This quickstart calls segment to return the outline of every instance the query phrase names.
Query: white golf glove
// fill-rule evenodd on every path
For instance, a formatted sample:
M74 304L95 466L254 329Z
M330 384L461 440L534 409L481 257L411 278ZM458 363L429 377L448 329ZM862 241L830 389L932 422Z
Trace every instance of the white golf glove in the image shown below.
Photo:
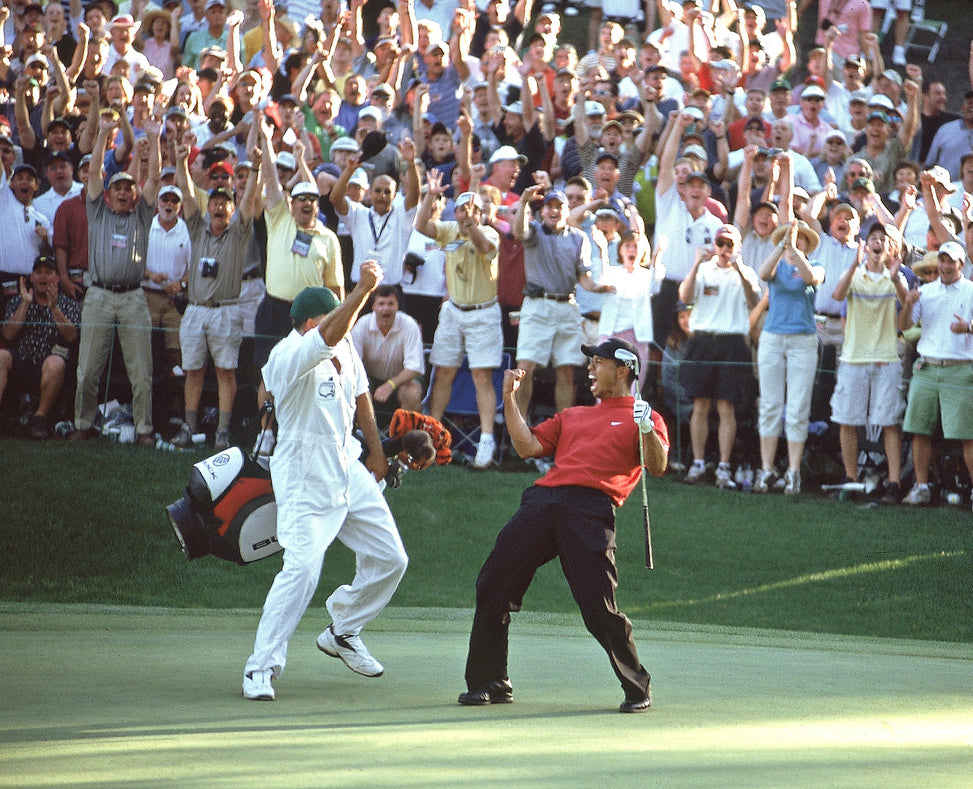
M641 433L649 433L653 431L654 425L652 418L652 409L648 402L644 401L640 397L635 400L633 410L633 417L635 422L639 427Z

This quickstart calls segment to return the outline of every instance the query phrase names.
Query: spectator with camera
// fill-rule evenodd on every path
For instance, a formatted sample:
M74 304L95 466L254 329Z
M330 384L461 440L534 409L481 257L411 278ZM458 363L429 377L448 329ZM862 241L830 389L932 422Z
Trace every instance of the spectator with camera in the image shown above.
M190 147L180 143L175 148L177 183L184 196L183 212L192 242L192 254L187 274L187 298L189 303L180 326L180 342L183 366L186 372L185 395L185 422L173 442L176 446L189 447L198 428L198 412L208 357L212 358L216 370L219 417L215 440L216 451L227 449L231 443L229 429L237 387L236 370L243 331L243 321L239 300L245 254L253 223L253 195L256 190L256 171L251 171L237 221L232 221L236 208L233 192L224 186L210 190L205 217L190 180L188 161Z
M0 335L7 347L0 348L0 401L12 374L20 392L40 395L38 405L28 425L31 437L36 440L51 438L51 425L66 378L70 350L78 336L81 314L79 303L59 292L57 264L52 256L43 255L36 258L29 278L19 277L19 294L8 302Z

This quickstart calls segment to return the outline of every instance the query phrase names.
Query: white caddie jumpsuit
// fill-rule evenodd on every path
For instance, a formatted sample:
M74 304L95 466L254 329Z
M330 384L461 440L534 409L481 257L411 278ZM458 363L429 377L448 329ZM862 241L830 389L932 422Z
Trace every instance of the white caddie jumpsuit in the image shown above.
M385 499L374 477L359 460L363 448L352 433L357 396L368 391L367 374L352 344L345 338L333 348L327 346L316 328L302 335L295 330L276 345L261 372L267 389L275 398L278 440L270 465L277 505L277 539L284 550L283 565L267 595L252 651L244 672L272 669L278 677L286 664L287 645L317 587L326 550L336 537L356 554L356 574L351 584L338 587L326 601L336 634L356 634L387 605L406 570L408 558Z

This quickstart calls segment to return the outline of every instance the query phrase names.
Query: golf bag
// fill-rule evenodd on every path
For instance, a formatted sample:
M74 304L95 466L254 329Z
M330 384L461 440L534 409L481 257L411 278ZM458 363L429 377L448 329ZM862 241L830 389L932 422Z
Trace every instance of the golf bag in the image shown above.
M260 466L238 447L232 447L195 464L190 473L189 483L180 499L165 508L171 525L186 557L190 560L211 554L228 561L244 565L266 558L282 550L276 538L276 504L269 472Z

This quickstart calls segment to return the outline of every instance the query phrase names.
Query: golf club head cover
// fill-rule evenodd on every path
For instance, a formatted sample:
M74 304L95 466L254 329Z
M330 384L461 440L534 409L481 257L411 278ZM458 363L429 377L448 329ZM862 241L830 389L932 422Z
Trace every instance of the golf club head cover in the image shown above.
M436 465L445 465L451 461L451 435L439 421L423 414L402 409L396 409L391 420L389 430L390 436L394 438L404 437L408 432L419 430L428 434L436 453Z

